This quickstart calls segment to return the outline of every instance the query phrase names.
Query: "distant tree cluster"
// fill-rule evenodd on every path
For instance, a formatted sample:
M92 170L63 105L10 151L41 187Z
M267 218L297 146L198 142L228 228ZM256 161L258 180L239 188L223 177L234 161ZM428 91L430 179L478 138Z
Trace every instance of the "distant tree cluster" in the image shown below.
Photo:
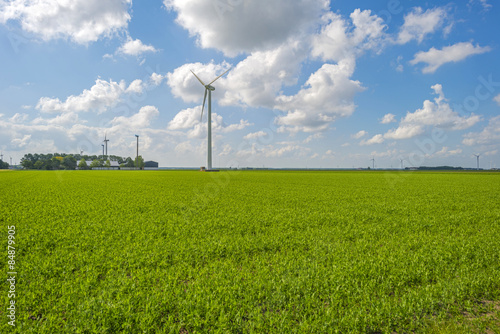
M136 161L129 157L126 158L112 155L107 156L87 155L82 155L78 154L74 155L69 155L64 153L44 154L32 154L25 154L21 160L21 164L24 169L55 170L59 170L63 169L68 170L73 170L77 168L82 170L100 167L111 167L111 161L116 161L122 167L133 168L138 167L142 169L144 166L144 161L140 155ZM87 165L87 161L91 161L91 163ZM5 168L10 167L7 163Z
M2 160L0 160L0 169L9 169L9 163L5 162Z

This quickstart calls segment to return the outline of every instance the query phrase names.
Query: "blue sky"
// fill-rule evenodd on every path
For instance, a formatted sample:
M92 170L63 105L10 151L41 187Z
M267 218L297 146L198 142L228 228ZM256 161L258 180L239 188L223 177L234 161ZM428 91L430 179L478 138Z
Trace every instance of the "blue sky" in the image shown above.
M206 116L199 121L204 90L190 70L208 81L230 68L229 73L214 83L213 106L213 166L296 167L368 167L374 157L376 167L419 166L449 165L475 167L474 154L481 154L481 168L500 167L500 45L498 37L500 10L492 0L473 0L460 2L432 1L350 1L303 0L299 2L283 0L250 1L246 0L174 0L134 2L130 0L40 0L0 1L0 62L0 149L6 161L18 162L25 153L71 153L100 154L103 137L109 137L108 154L135 157L135 134L140 135L140 153L147 160L158 160L161 166L206 166Z

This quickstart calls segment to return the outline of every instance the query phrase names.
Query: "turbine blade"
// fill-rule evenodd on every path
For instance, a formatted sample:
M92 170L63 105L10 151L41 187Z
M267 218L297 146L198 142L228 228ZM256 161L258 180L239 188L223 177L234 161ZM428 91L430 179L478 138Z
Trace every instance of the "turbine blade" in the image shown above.
M192 73L198 80L203 86L206 86L200 78L191 70Z
M228 72L230 69L229 67L229 69L220 75L211 82L208 84L211 85L213 83Z
M205 89L204 99L203 102L202 106L202 110L200 118L200 123L202 120L204 108L205 103L207 95L207 89Z

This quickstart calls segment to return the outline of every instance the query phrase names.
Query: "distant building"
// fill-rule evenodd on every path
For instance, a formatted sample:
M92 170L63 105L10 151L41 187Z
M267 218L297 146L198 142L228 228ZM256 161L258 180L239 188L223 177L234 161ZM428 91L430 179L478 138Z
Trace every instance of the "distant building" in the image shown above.
M158 169L159 167L159 163L154 161L146 161L144 167L146 169Z

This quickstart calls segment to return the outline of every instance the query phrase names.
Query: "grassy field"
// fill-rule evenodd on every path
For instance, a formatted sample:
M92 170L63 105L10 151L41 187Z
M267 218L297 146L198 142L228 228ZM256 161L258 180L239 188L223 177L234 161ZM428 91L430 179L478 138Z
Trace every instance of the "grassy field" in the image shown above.
M8 277L8 226L15 226L16 314L15 328L8 324L9 283L4 279L0 313L0 333L362 333L461 332L494 333L499 330L498 311L500 294L500 173L370 172L234 172L206 173L182 171L19 171L0 174L0 202L2 277Z

